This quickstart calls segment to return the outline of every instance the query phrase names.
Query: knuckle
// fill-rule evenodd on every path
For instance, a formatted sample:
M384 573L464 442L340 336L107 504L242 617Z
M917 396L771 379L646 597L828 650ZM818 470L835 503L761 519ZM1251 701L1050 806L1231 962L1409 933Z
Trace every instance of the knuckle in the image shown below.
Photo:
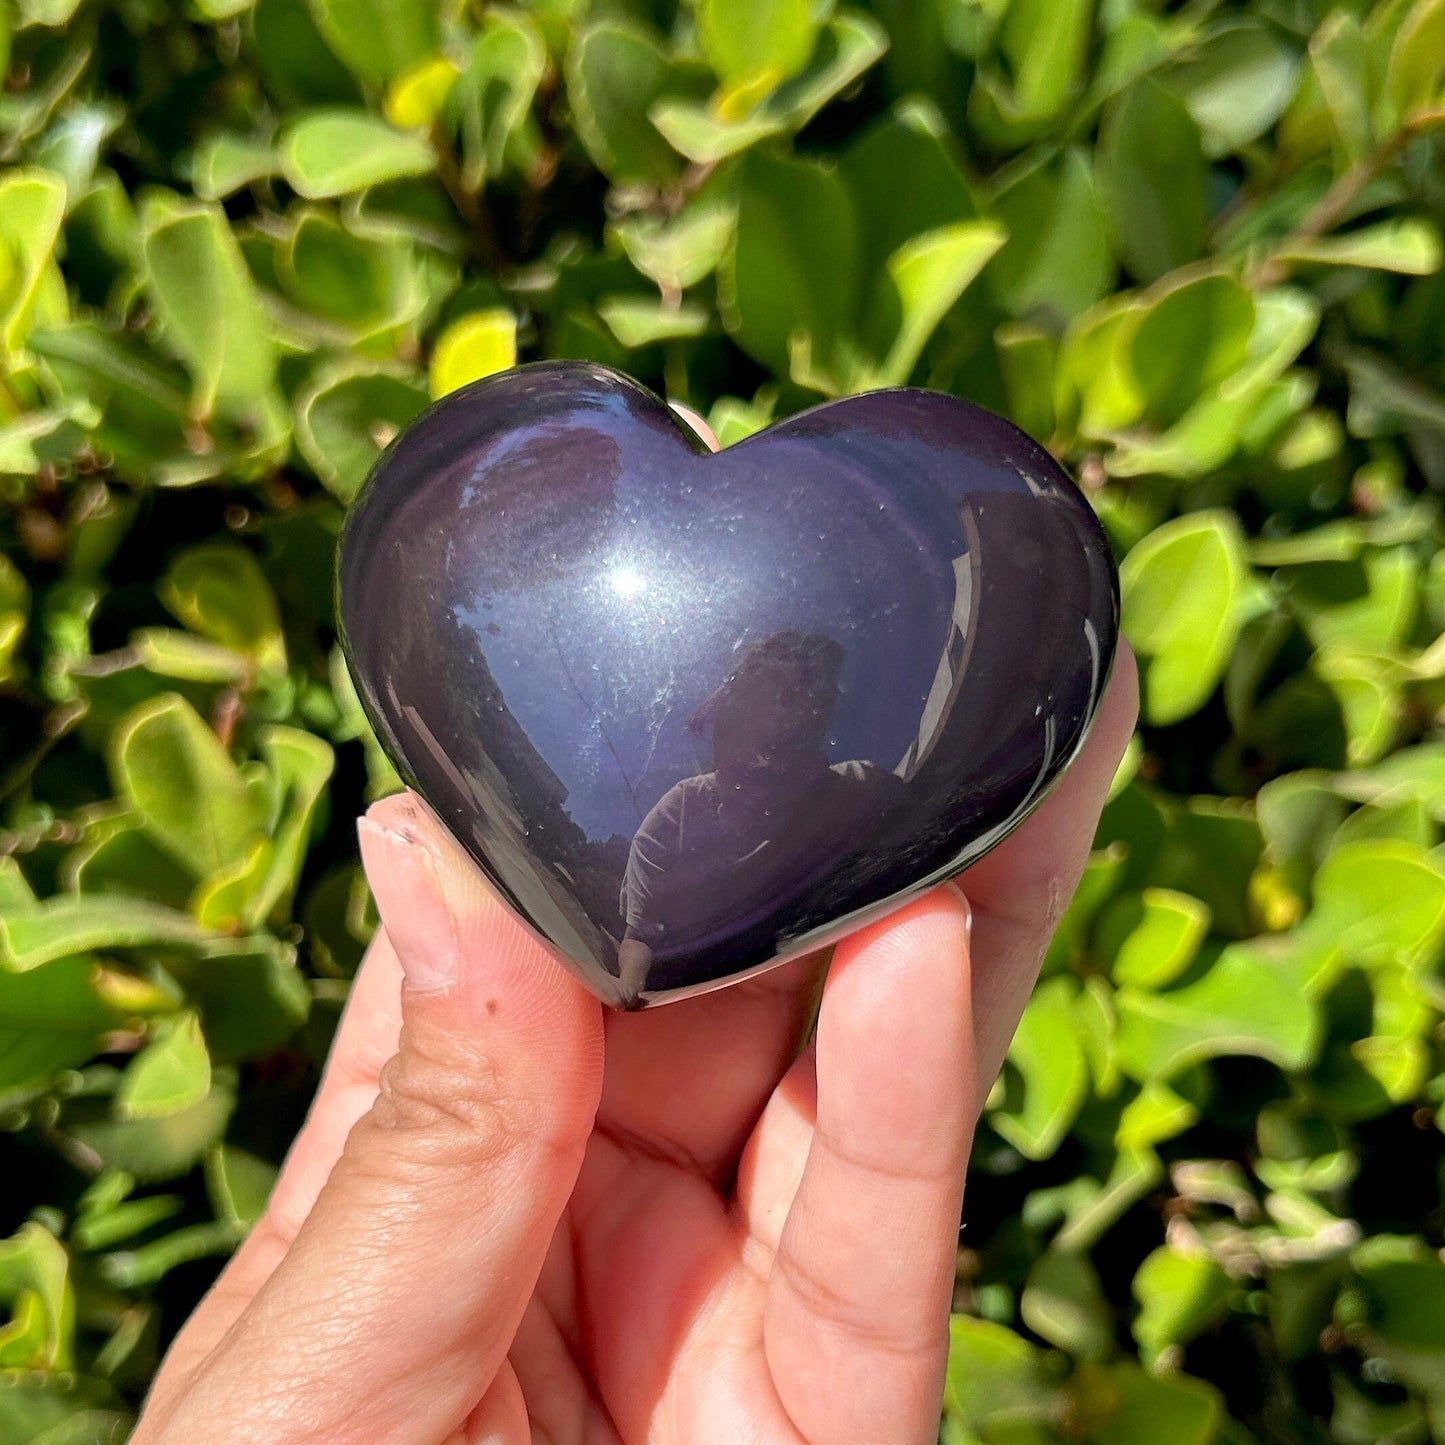
M523 1143L533 1143L537 1134L535 1112L509 1083L504 1072L485 1053L460 1040L430 1041L404 1037L401 1049L381 1071L378 1095L370 1116L371 1125L388 1136L388 1143L411 1167L489 1166Z
M840 1333L854 1346L883 1357L897 1356L913 1362L933 1350L947 1350L948 1338L946 1315L940 1322L937 1311L905 1308L878 1310L876 1300L856 1297L835 1281L833 1275L821 1262L803 1258L786 1248L778 1253L774 1266L807 1315L817 1323Z

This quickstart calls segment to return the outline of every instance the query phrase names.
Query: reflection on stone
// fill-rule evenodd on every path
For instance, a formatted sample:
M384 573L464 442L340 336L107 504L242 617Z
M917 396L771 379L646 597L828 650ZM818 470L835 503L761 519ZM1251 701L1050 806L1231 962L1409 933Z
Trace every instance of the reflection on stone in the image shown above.
M755 948L773 951L781 921L863 838L870 837L904 791L901 779L864 761L828 762L825 734L837 700L843 648L828 637L784 631L748 648L728 677L693 717L694 727L711 732L712 770L676 783L652 808L632 842L622 892L625 928L619 973L629 999L648 987L669 987L715 971L719 950L734 952L744 938L756 939Z
M608 1001L630 1004L681 996L829 941L980 855L1034 807L1081 744L1109 671L1118 627L1114 567L1092 511L1049 456L1009 424L954 399L917 390L878 393L816 408L711 458L652 395L612 371L575 362L521 368L455 394L430 410L385 454L348 520L341 549L340 608L344 646L364 705L387 752L516 909Z

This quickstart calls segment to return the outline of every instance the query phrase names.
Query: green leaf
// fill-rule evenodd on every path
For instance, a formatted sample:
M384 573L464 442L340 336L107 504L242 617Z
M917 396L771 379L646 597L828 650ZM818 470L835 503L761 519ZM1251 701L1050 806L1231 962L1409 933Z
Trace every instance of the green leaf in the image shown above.
M1109 108L1102 123L1098 154L1099 176L1125 264L1139 281L1150 282L1199 256L1207 217L1205 189L1207 169L1198 128L1179 96L1151 77L1134 82Z
M329 490L342 502L351 501L383 449L428 403L427 391L403 375L349 362L322 370L296 400L296 439L302 453Z
M1292 883L1303 890L1328 849L1330 836L1343 820L1348 807L1330 784L1330 775L1319 770L1288 773L1263 785L1256 798L1256 813L1272 862L1289 870Z
M1163 888L1149 888L1114 899L1101 914L1094 929L1096 956L1109 967L1112 978L1118 983L1148 988L1165 986L1182 974L1193 960L1208 931L1212 913L1206 905L1190 895Z
M989 209L1002 222L1009 239L987 273L997 300L1014 316L1040 311L1064 321L1078 315L1106 295L1117 276L1108 226L1108 218L1087 154L1072 147L1057 158L1046 158L1024 170L1014 170L993 197Z
M1404 709L1402 689L1406 673L1394 660L1356 653L1348 648L1330 648L1317 653L1312 663L1313 671L1327 684L1339 704L1346 738L1346 761L1353 766L1376 762L1394 741Z
M1345 797L1383 807L1403 802L1415 802L1423 805L1437 822L1445 822L1445 743L1423 743L1412 747L1402 749L1373 767L1335 776L1332 780L1333 788Z
M1138 1201L1158 1185L1165 1175L1163 1164L1153 1149L1125 1149L1118 1152L1103 1183L1089 1176L1079 1179L1068 1221L1055 1240L1056 1247L1075 1251L1089 1248Z
M64 957L87 952L144 947L165 942L190 943L205 938L205 932L191 916L143 899L99 894L92 896L59 895L0 920L0 959L11 968L25 972Z
M382 109L386 119L401 130L427 128L436 124L458 78L459 71L450 59L441 55L435 55L421 61L398 74L387 87Z
M254 927L290 902L305 861L313 817L334 769L334 751L327 742L299 728L276 725L263 730L260 739L261 753L267 765L268 780L273 798L271 828L273 839L272 859L265 880L250 901L243 920Z
M1082 1360L1102 1360L1112 1351L1114 1334L1112 1310L1104 1294L1099 1275L1086 1255L1052 1247L1037 1260L1029 1275L1019 1303L1022 1321L1037 1335Z
M1350 396L1347 418L1348 430L1357 437L1387 436L1417 430L1437 433L1445 430L1445 396L1405 373L1377 353L1358 348L1344 353L1341 358L1350 381Z
M1198 710L1218 685L1238 633L1247 566L1241 531L1232 515L1214 510L1181 517L1157 529L1130 551L1120 569L1125 634L1143 659L1143 712L1148 721L1157 725L1176 722Z
M333 51L360 79L379 84L429 58L440 45L440 7L410 0L307 0L315 23Z
M926 343L949 310L1005 242L1003 228L987 221L969 221L913 236L887 259L885 285L874 295L867 332L883 357L877 368L866 366L859 385L902 385L909 380Z
M762 77L773 85L793 75L807 65L820 29L812 0L697 0L697 29L704 56L720 81L729 88L750 85Z
M1445 929L1445 867L1421 847L1391 840L1366 840L1339 846L1324 859L1314 879L1315 906L1308 923L1314 931L1350 958L1363 961L1427 957Z
M944 1400L944 1412L971 1431L1018 1421L1046 1422L1057 1415L1059 1406L1057 1389L1041 1350L1001 1325L956 1314L950 1320L950 1346Z
M190 898L190 911L204 928L221 933L231 933L246 927L253 914L254 902L272 871L274 851L269 838L258 836L253 838L242 855L231 864L216 871L200 882Z
M279 1173L277 1167L233 1145L220 1144L206 1154L205 1169L208 1194L217 1217L248 1231L261 1219Z
M1198 1108L1166 1085L1156 1080L1149 1080L1122 1110L1115 1132L1115 1145L1121 1154L1148 1151L1155 1145L1173 1137L1194 1125L1200 1116Z
M1108 298L1079 316L1067 328L1061 346L1055 389L1055 404L1058 414L1085 435L1102 438L1139 420L1144 406L1129 358L1133 337L1147 304L1133 296Z
M1129 1362L1106 1366L1086 1366L1070 1383L1071 1407L1092 1445L1157 1445L1166 1440L1172 1445L1213 1445L1223 1414L1218 1395L1210 1386L1187 1376L1156 1376Z
M743 119L731 120L718 116L711 107L700 102L664 96L647 111L656 129L678 151L698 165L712 165L767 138L799 130L882 57L888 46L886 34L874 22L859 14L843 14L825 26L807 68L774 90Z
M122 1407L116 1391L107 1381L69 1373L28 1372L5 1376L4 1388L0 1388L0 1430L5 1438L37 1445L112 1445L124 1438L134 1421Z
M711 319L708 311L701 306L689 305L670 306L666 302L642 296L615 296L601 299L597 305L597 313L623 346L634 349L665 341L697 337L705 332Z
M1445 1350L1445 1263L1419 1239L1402 1236L1380 1235L1361 1244L1353 1253L1351 1263L1364 1291L1370 1329L1384 1341L1418 1352L1438 1355Z
M885 117L869 128L840 155L839 172L857 210L861 229L862 275L876 276L895 252L916 236L977 218L978 208L946 121L934 106L915 98L896 105Z
M0 684L7 682L14 675L16 656L22 642L30 608L30 588L24 576L8 557L0 555Z
M207 417L217 405L255 401L271 387L275 370L275 354L263 320L255 289L233 234L220 207L183 201L177 197L152 196L140 207L140 234L148 287L156 307L165 339L186 365L194 381L196 406Z
M1016 1107L1005 1093L1005 1107L989 1116L995 1130L1030 1160L1050 1158L1068 1131L1088 1093L1089 1072L1073 1011L1074 984L1067 978L1057 978L1042 984L1029 1001L1009 1050L1009 1061L1021 1079L1023 1098Z
M1166 425L1183 416L1199 398L1211 392L1245 363L1255 322L1255 306L1249 292L1231 276L1211 274L1166 289L1141 317L1130 350L1130 362L1146 405L1146 417L1156 425Z
M1058 360L1058 345L1045 330L1023 323L1008 323L998 328L994 337L1000 371L1008 399L1006 415L1025 432L1034 437L1049 437L1054 433L1057 419L1054 404L1054 391Z
M1333 563L1306 564L1285 569L1280 576L1282 591L1301 625L1318 648L1347 647L1362 651L1387 651L1405 638L1415 617L1418 599L1419 563L1408 548L1371 548L1355 559Z
M214 132L204 137L197 147L192 165L192 182L196 195L204 200L220 200L254 182L276 174L277 158L270 142L225 132Z
M88 1191L82 1205L82 1212L71 1228L70 1238L74 1245L89 1252L108 1248L151 1230L184 1209L184 1201L176 1195L149 1195L123 1202L108 1195L98 1196L93 1189ZM98 1183L117 1190L121 1184L128 1193L134 1181L124 1174L110 1172L103 1175Z
M1402 119L1417 107L1424 108L1438 105L1445 90L1445 0L1418 0L1405 14L1390 51L1384 85L1385 92Z
M110 820L94 819L90 837L81 842L68 860L68 885L79 895L120 895L155 902L178 911L186 909L194 889L194 880L138 826L138 820L123 810Z
M374 327L388 319L393 307L393 267L387 247L353 233L326 214L314 211L303 213L277 258L277 277L288 299L301 309L319 317L364 330Z
M1201 132L1206 154L1214 158L1238 152L1269 130L1279 119L1294 95L1303 57L1272 24L1245 20L1213 29L1167 74Z
M14 856L0 857L0 916L29 911L37 905L37 899Z
M525 17L504 12L492 12L474 46L469 62L449 91L449 105L459 116L465 182L474 190L502 174L510 151L517 147L525 133L534 99L548 69L547 48L536 27Z
M201 1101L186 1109L156 1117L122 1118L98 1106L97 1099L78 1099L63 1113L58 1127L85 1148L91 1150L105 1168L128 1172L140 1182L176 1178L189 1172L221 1138L236 1102L234 1078L213 1068L212 1089Z
M1349 163L1358 164L1371 154L1375 146L1375 132L1372 114L1372 81L1369 45L1359 18L1342 8L1329 14L1310 40L1310 54L1314 72L1328 108L1340 148Z
M1007 8L999 35L999 48L1009 64L1013 79L1012 100L1019 113L1031 118L1045 119L1056 115L1080 87L1091 34L1094 11L1092 0L1021 0Z
M857 225L851 201L836 170L816 163L752 153L743 162L738 216L733 245L719 271L719 307L724 323L745 351L777 372L788 375L796 349L804 350L814 370L827 370L838 360L839 352L852 338L861 279Z
M671 75L671 65L654 33L633 24L609 20L586 26L569 44L566 63L567 96L576 118L577 133L595 163L613 182L629 180L664 182L678 174L678 159L648 116L648 108L663 91Z
M151 480L163 479L169 462L185 449L189 405L185 373L164 363L136 340L123 338L92 324L80 323L66 328L35 333L31 338L32 349L45 360L69 393L86 399L102 413L91 435L92 444L107 449L121 474Z
M340 196L388 181L411 176L430 175L437 161L427 142L412 134L396 130L382 119L359 109L336 107L312 111L289 122L278 139L277 151L283 176L300 195L313 199Z
M292 950L265 937L214 944L207 949L176 956L169 961L169 970L185 988L187 998L199 1012L210 1057L217 1066L267 1057L288 1043L307 1020L312 1000L305 980L296 967Z
M34 1222L23 1225L16 1234L0 1242L0 1300L11 1307L14 1317L8 1325L0 1326L0 1370L68 1371L74 1369L75 1299L70 1279L70 1262L66 1250L51 1232Z
M705 185L676 215L665 219L645 214L622 217L612 228L620 244L635 267L655 282L664 292L678 293L699 283L716 269L731 239L737 209L730 185Z
M316 22L311 5L290 0L255 0L249 26L253 39L256 66L268 94L284 109L322 103L349 103L361 100L361 86L325 40Z
M1241 800L1205 796L1191 798L1181 810L1171 812L1165 837L1139 860L1148 882L1189 894L1211 908L1214 933L1226 938L1245 938L1257 933L1249 901L1250 882L1263 854L1263 837L1252 809Z
M23 345L29 333L46 270L50 265L65 210L66 190L63 178L39 168L10 168L0 178L0 353L13 353Z
M236 544L213 543L190 548L174 557L156 588L163 603L186 626L218 644L253 660L264 672L285 672L286 650L275 593L252 552Z
M514 366L517 357L516 318L509 309L502 307L468 313L455 319L436 341L430 364L430 386L432 398L437 399L459 388Z
M1223 1269L1205 1254L1186 1254L1163 1245L1146 1257L1134 1276L1132 1290L1141 1310L1131 1327L1147 1365L1155 1362L1164 1350L1173 1345L1187 1344L1216 1323L1226 1311L1233 1286Z
M1259 1056L1287 1069L1301 1069L1309 1063L1320 1045L1321 1023L1317 1006L1304 993L1305 984L1312 972L1312 961L1301 952L1282 950L1264 942L1228 946L1198 980L1172 990L1148 994L1132 987L1120 989L1115 999L1119 1017L1118 1056L1122 1068L1136 1080L1167 1079L1202 1059L1238 1054Z
M19 974L0 967L0 1093L45 1083L62 1070L85 1062L97 1051L103 1034L121 1024L123 1016L97 991L98 970L90 960L67 956Z
M252 841L263 825L254 794L223 746L190 705L178 695L168 694L132 710L116 728L112 744L112 768L118 789L154 841L197 880L238 864L247 854Z
M128 1065L116 1095L116 1109L121 1118L158 1118L194 1107L208 1095L211 1082L211 1063L197 1014L189 1011L162 1023L155 1038Z
M1431 275L1440 268L1442 257L1441 237L1437 228L1429 222L1415 218L1402 218L1378 223L1347 232L1283 246L1275 254L1279 260L1292 263L1350 266L1416 275Z
M1088 932L1096 916L1118 888L1126 865L1127 849L1117 842L1109 846L1097 849L1090 854L1068 907L1055 929L1044 969L1049 973L1055 963L1077 965L1085 955Z

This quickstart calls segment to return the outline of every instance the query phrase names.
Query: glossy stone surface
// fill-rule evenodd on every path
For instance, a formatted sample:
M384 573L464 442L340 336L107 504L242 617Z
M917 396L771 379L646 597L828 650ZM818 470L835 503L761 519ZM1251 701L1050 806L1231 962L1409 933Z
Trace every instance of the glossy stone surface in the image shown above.
M340 612L344 646L364 705L391 759L520 913L605 1001L635 1006L700 991L837 938L982 855L1040 801L1082 742L1109 673L1117 635L1117 579L1094 513L1048 453L1007 422L949 396L917 390L883 391L820 406L714 456L649 392L617 373L585 363L543 363L480 382L432 406L382 457L348 518L340 553Z

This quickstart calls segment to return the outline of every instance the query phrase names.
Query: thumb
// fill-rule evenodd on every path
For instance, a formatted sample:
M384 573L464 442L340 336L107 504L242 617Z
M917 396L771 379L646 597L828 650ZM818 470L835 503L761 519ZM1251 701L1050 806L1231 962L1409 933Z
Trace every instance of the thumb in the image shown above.
M513 918L451 839L416 799L405 794L376 805L360 825L363 858L388 937L403 967L402 1025L398 1052L382 1072L377 1100L348 1136L346 1148L284 1259L208 1361L178 1415L196 1414L196 1439L253 1437L218 1429L213 1386L247 1393L237 1404L254 1430L259 1402L274 1401L274 1414L256 1438L288 1440L299 1423L307 1439L368 1442L444 1440L461 1426L501 1369L580 1167L601 1088L602 1034L599 1005Z

